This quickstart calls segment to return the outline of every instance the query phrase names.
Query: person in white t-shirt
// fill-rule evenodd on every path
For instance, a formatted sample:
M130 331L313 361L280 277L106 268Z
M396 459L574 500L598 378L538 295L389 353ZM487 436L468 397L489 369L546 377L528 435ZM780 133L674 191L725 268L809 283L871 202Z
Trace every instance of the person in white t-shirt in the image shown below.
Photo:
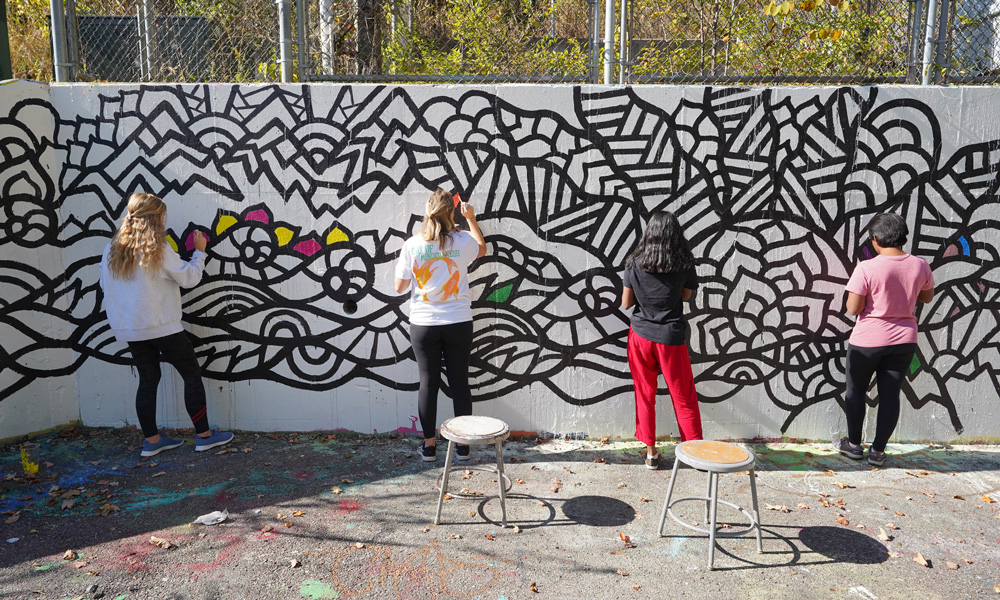
M435 442L437 397L440 386L442 359L447 369L455 416L472 415L472 402L468 374L473 337L473 318L468 280L469 265L487 252L485 239L476 221L474 209L469 203L461 202L461 214L468 221L470 232L457 230L454 220L454 209L458 198L439 188L428 199L421 233L410 238L404 244L395 268L395 288L398 294L411 290L410 319L410 337L420 376L418 411L424 438L421 448L421 458L433 462L436 458ZM458 446L455 456L460 460L468 460L469 446Z

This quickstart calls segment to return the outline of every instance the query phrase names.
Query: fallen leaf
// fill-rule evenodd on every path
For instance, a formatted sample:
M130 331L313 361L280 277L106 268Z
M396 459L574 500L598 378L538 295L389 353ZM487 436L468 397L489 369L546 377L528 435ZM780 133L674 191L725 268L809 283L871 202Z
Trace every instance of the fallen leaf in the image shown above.
M539 501L538 504L538 505L544 507L549 505L547 503L543 501Z
M997 502L993 498L987 495L982 495L981 500L984 502L991 504Z
M64 500L62 503L62 509L64 510L66 509L70 509L74 507L76 501L71 499L67 499L69 500Z
M647 497L641 497L640 500L642 502L650 502L650 499Z
M880 508L883 510L889 510L887 509L889 508L884 505L880 505Z
M776 505L766 504L766 509L771 510L778 511L784 513L789 513L790 509L783 505Z
M592 462L596 463L605 464L607 463L606 459L602 458L595 454L593 457Z
M1000 584L997 584L993 586L994 591L998 594L1000 594Z
M627 485L627 484L623 482L619 482L617 486L618 489L622 489L628 486Z
M166 473L165 471L161 471L156 473L150 476L152 477L150 478L154 478L162 476L167 474Z
M353 546L357 549L361 549L365 548L365 544L361 542L356 542Z
M899 553L897 552L891 551L887 551L887 553L889 556L894 558L899 557Z
M608 437L602 437L600 441L601 444L607 444L610 442L610 438Z
M620 576L625 577L629 576L629 573L619 568L615 570Z
M470 511L469 515L471 516L469 517L474 517L476 516L476 512L474 511Z
M513 528L513 532L516 534L520 533L521 531L520 527L516 525L514 525Z
M879 532L878 539L879 539L886 542L891 541L893 538L887 534L885 530L881 527L879 527L880 534Z
M964 500L964 497L960 495L954 495L953 498L956 499L960 500Z
M261 530L262 533L267 533L273 530L273 529L274 528L269 525L264 525Z
M912 560L925 567L930 567L929 562L923 557L921 553L918 552L916 556Z
M493 541L495 538L496 537L492 534L486 534L484 537L488 540Z
M849 525L849 524L848 520L843 517L839 517L835 520L840 524L845 526Z
M450 536L449 534L449 539L460 539L463 537L459 534L451 534Z
M525 482L523 479L519 478L514 481L519 484L525 484Z
M898 526L893 523L889 522L891 523L887 523L886 526L887 527L892 530L897 530L899 529Z
M935 498L936 496L936 494L932 492L923 492L923 495L927 496L931 498Z
M62 558L64 561L75 560L78 558L78 554L72 549L67 549Z
M14 523L18 521L20 516L20 513L15 513L14 515L10 517L5 520L5 524L9 525Z
M632 587L635 591L639 591L641 588L642 587L638 584L633 584Z
M969 564L973 564L973 561L965 557L962 557L962 559L965 563Z
M949 569L956 570L959 568L959 565L953 562L947 561L945 564Z
M295 511L292 513L292 517L301 517L306 514L305 513L304 511Z
M68 499L80 496L81 495L81 491L77 489L72 489L74 490L69 490L59 496L60 499Z
M333 487L332 489L331 487L331 492L336 495L338 495L342 493L344 491L339 487Z
M175 547L169 540L155 536L151 536L149 540L151 544L163 549L169 549Z
M354 483L354 480L348 479L347 480L346 478L341 480L341 483L349 485Z
M284 524L283 522L283 527L288 528L292 527L294 525L290 522L285 522Z
M423 533L426 533L430 531L430 527L423 527L425 528L420 528L419 531Z
M628 536L622 533L624 532L619 532L620 539L624 542L625 548L632 548L633 546L629 536Z
M561 488L562 487L562 483L559 478L554 478L552 482L553 484L554 485L550 486L550 491L554 492L558 492Z
M896 514L898 516L905 516L905 514L899 511L895 511L894 514Z
M532 582L529 587L529 590L535 593L539 592L538 591L537 586L535 582ZM996 587L1000 587L1000 586L996 586Z
M108 516L112 512L116 512L121 511L119 507L113 504L108 503L101 506L99 508L102 512L102 516Z
M846 483L838 482L834 482L834 485L841 489L854 488L855 486Z
M809 509L808 505L807 505L804 503L798 503L797 506L798 509L807 510Z

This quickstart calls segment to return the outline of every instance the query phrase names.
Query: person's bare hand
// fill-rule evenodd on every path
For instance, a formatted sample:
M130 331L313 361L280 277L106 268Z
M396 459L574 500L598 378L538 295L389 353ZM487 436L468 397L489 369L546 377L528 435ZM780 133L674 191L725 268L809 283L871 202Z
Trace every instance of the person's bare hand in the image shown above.
M208 239L203 233L199 231L194 231L193 242L195 249L204 252L207 247L207 243Z
M465 202L461 202L460 209L462 216L468 221L475 221L476 217L475 215L475 211L471 204Z

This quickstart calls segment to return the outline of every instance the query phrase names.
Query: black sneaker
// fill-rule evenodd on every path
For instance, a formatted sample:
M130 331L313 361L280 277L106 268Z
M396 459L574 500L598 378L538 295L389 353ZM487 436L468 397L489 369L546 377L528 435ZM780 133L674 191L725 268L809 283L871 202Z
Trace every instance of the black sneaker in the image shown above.
M425 442L422 442L420 449L421 457L423 461L432 462L436 460L436 446L429 446L425 445Z
M456 450L455 455L457 460L462 461L466 461L470 459L470 446L466 445L456 445Z
M658 470L660 457L659 453L654 457L649 457L647 452L645 459L645 465L647 469L654 470Z

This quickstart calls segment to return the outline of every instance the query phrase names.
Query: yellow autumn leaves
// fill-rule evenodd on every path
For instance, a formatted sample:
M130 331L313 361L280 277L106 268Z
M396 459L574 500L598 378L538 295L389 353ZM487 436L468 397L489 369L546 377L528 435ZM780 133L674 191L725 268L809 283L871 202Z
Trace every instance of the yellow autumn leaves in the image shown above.
M776 4L773 0L763 5L764 14L771 17L783 17L789 15L797 6L790 0L785 0ZM838 41L844 34L844 30L840 29L823 27L811 29L806 32L807 37L813 41L821 40ZM830 7L844 13L850 9L850 0L825 0ZM806 0L799 4L797 8L810 13L817 8L817 4L822 5L824 0Z

